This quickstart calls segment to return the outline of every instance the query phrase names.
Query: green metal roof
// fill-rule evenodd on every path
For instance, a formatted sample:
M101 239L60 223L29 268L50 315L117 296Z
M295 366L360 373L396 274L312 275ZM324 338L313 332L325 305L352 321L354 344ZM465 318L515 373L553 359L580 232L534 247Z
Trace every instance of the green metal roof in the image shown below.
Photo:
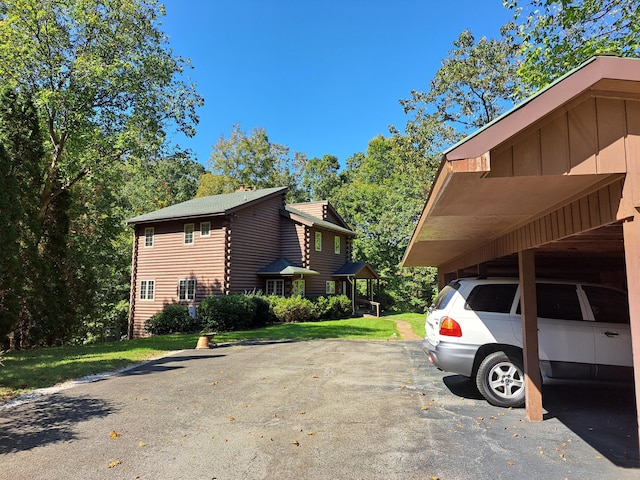
M196 198L161 209L131 218L125 221L127 225L134 224L173 220L174 219L194 218L206 216L210 216L223 215L231 212L239 208L261 200L272 195L286 191L287 187L277 187L258 190L248 190L225 194Z

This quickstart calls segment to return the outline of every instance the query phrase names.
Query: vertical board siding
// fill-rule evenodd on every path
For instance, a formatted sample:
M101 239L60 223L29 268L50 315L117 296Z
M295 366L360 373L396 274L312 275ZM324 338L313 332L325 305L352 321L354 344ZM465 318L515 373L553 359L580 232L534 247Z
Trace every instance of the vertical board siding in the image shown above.
M135 284L132 289L136 292L135 300L132 305L133 319L133 336L145 336L144 322L153 315L161 311L166 304L178 302L179 279L196 278L196 299L192 302L184 302L185 305L196 305L208 295L221 293L224 281L224 265L225 247L224 231L219 219L201 219L212 223L209 237L200 236L200 221L174 222L166 222L136 227L135 247L138 253ZM140 300L139 285L142 280L154 280L155 284L154 300ZM194 244L184 245L184 223L195 223ZM144 226L154 226L154 246L145 247Z
M240 294L257 289L264 290L264 280L257 275L257 271L276 261L281 255L281 211L284 207L284 193L238 211L233 214L230 223L230 267L231 272L229 294Z
M626 158L634 158L629 150L636 140L633 132L637 124L640 102L636 101L597 97L589 97L571 105L570 109L543 120L532 126L508 142L495 148L491 153L491 165L488 177L530 176L534 175L599 174L626 173Z

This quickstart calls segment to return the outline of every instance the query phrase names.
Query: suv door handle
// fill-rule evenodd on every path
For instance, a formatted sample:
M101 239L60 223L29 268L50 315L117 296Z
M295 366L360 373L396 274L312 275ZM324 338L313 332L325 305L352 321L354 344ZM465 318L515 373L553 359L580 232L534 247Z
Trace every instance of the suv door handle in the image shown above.
M605 331L601 333L609 338L613 337L617 337L619 336L618 332L610 331Z

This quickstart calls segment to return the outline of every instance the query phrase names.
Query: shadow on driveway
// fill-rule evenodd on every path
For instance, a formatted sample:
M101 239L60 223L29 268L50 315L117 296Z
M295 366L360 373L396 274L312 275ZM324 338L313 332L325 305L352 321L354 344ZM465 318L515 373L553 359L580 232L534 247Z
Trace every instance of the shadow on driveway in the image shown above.
M77 439L75 424L99 417L105 417L115 411L115 407L100 399L85 397L70 398L58 393L54 402L47 397L3 411L4 418L0 416L0 454L13 453L59 442L68 442Z
M544 385L543 390L543 406L546 411L544 417L545 421L555 418L610 461L617 466L625 468L640 468L640 447L638 441L638 427L634 394L633 388L618 386L588 385ZM485 401L477 389L473 380L459 375L451 375L443 378L444 383L451 393L462 398Z

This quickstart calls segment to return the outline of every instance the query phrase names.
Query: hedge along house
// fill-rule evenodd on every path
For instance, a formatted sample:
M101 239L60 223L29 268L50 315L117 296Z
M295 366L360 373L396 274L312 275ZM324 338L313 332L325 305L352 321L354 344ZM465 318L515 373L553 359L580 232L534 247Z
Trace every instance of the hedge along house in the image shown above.
M129 219L126 223L134 228L129 323L129 337L145 336L144 322L169 303L182 303L195 312L199 302L210 295L240 294L254 291L283 296L297 295L315 297L320 295L345 293L350 296L351 288L345 288L341 271L351 265L351 244L354 234L327 201L289 206L285 204L286 187L257 190L244 190L228 194L198 198ZM373 270L366 266L353 276L353 281Z
M403 266L437 266L440 286L452 278L474 275L518 274L523 292L523 336L527 418L542 421L542 394L538 362L537 316L534 279L538 277L568 277L622 286L628 289L634 369L640 373L640 60L609 57L595 57L445 152L436 178L403 260ZM606 348L616 349L616 339L602 338ZM640 374L635 374L636 399L640 399Z

